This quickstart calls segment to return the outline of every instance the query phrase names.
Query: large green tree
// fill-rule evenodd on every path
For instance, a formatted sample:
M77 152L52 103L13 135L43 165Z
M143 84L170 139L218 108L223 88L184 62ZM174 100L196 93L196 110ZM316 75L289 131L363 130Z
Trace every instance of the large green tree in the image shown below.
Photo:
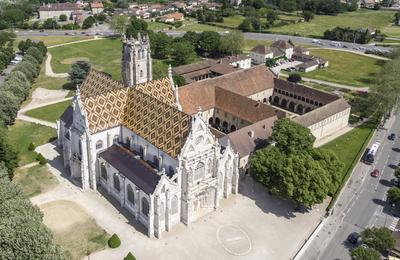
M367 248L360 246L351 251L351 258L354 260L380 260L381 258L379 252L372 248Z
M309 129L295 123L289 119L280 119L275 124L272 134L273 145L270 145L263 149L257 150L252 156L250 162L250 167L251 173L255 178L259 182L266 186L273 194L289 198L298 204L304 205L310 207L315 204L323 202L327 195L335 192L339 185L342 178L342 174L344 165L340 162L335 154L330 151L321 149L314 149L313 144L315 137L310 133Z
M172 48L172 38L167 35L163 32L159 32L157 33L153 33L149 34L152 52L152 56L157 59L165 59L171 54Z
M32 56L36 59L39 64L41 64L43 60L44 55L43 54L37 47L32 46L27 49L26 54Z
M232 32L231 32L225 36L221 37L220 46L219 48L221 52L226 53L230 55L237 54L241 54L244 43L244 37L242 33L238 31L234 31Z
M123 35L126 31L127 28L129 24L129 19L128 15L114 15L109 24L111 30L120 35Z
M147 33L148 27L148 25L146 21L132 17L134 18L131 18L130 22L126 30L126 37L130 38L131 37L135 38L137 37L139 33Z
M81 84L85 79L90 70L91 66L90 63L89 63L85 61L76 61L71 67L71 69L69 73L69 79L75 86Z
M36 259L49 260L66 259L60 247L54 244L52 235L46 226L42 223L43 215L38 207L32 205L23 193L20 187L14 183L10 182L9 178L5 177L7 171L4 166L0 166L0 254L0 259Z
M307 152L312 149L315 138L309 129L298 124L293 122L290 118L285 118L277 121L273 126L272 139L276 143L276 147L282 151L287 154L298 152Z
M396 241L393 236L391 230L385 227L374 227L366 229L361 233L362 241L371 248L373 248L382 253L386 252L388 250L392 249L394 246Z
M387 198L392 202L396 203L400 201L400 188L398 187L391 187L387 192Z
M3 163L6 168L9 179L13 179L13 173L14 169L18 166L18 155L16 151L12 145L9 142L5 128L0 128L0 162Z
M216 52L219 49L221 36L216 32L210 31L205 31L201 33L199 39L199 48L203 53L207 53L208 54Z
M192 62L196 59L197 55L194 48L191 44L186 41L177 41L177 42L173 44L174 48L172 54L172 56L177 65L181 65L188 64Z
M20 103L18 98L11 92L10 91L0 90L0 125L9 125L13 124L17 115L19 108Z

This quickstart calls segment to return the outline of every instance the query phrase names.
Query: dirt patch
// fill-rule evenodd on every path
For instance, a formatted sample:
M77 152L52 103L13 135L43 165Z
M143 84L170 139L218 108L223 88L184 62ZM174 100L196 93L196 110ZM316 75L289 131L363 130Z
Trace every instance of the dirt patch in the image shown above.
M85 57L76 57L74 58L68 58L61 61L61 64L66 64L68 65L73 64L78 61L84 61L89 62L90 60L89 58Z
M96 224L95 220L90 217L81 206L71 201L63 200L60 200L38 205L44 214L43 222L54 232L54 236L55 242L61 246L67 256L67 259L82 259L83 256L106 247L107 239L109 236L105 231Z

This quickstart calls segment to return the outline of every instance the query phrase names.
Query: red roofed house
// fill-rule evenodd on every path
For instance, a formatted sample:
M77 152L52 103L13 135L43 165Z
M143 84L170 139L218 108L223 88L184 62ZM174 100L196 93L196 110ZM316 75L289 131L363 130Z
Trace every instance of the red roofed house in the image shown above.
M91 3L90 4L90 5L92 12L93 15L102 13L104 9L103 4L100 2L93 2Z
M70 17L73 12L76 12L81 11L81 7L78 4L74 3L56 3L52 4L43 4L43 5L39 7L39 19L44 20L51 18L51 19L56 18L57 18L62 14L67 15L65 16Z
M177 22L179 21L183 21L184 19L184 15L181 13L170 13L172 14L167 14L162 17L161 20L162 22L171 23Z

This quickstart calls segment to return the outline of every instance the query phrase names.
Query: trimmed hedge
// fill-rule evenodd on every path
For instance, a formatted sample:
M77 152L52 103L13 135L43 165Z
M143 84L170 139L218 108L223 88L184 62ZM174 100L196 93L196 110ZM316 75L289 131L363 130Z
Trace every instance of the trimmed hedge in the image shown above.
M129 252L125 258L124 256L124 260L136 260L135 256L130 252Z
M43 165L47 164L47 159L40 153L38 153L36 157L36 160L40 163L38 164Z
M114 233L110 238L108 241L108 244L110 248L116 248L120 246L121 245L121 241L117 234Z
M31 142L28 147L29 152L30 151L33 151L35 148L36 147L34 143L32 142Z

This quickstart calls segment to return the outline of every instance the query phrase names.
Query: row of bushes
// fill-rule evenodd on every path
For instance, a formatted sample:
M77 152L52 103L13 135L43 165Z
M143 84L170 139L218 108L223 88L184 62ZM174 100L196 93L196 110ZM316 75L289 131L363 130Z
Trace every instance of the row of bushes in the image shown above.
M37 43L30 41L22 53L24 54L24 58L22 60L6 78L4 82L0 87L0 121L2 124L9 125L14 122L21 103L27 98L30 92L31 85L35 79L39 76L41 64L47 52L46 46L42 43ZM26 42L20 46L26 44Z

